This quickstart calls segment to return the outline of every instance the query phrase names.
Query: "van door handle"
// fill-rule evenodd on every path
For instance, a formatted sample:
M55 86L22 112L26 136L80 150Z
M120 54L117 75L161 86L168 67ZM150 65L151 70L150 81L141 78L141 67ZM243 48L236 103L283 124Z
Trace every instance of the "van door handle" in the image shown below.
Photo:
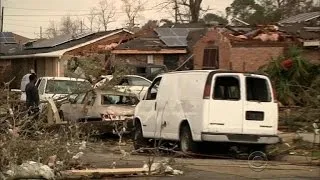
M156 110L157 106L157 102L155 102L154 110Z

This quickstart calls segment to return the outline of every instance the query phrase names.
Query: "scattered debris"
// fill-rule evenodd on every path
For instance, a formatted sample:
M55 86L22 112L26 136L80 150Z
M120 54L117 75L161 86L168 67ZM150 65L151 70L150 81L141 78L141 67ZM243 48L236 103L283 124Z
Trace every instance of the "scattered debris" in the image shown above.
M43 164L31 161L24 163L19 166L13 166L12 169L7 171L6 173L10 178L15 179L36 179L43 178L48 180L52 180L55 179L55 175L53 169L52 169L48 166Z
M53 167L54 167L56 163L57 155L52 155L54 156L50 156L48 159L48 166L52 168Z
M80 152L78 153L71 158L77 160L81 158L84 154L83 152Z

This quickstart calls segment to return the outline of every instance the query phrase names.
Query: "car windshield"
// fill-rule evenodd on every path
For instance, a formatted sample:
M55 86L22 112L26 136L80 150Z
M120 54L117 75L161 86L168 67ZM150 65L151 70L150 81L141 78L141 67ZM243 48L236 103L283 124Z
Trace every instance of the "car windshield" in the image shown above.
M130 78L131 82L131 85L134 86L145 86L149 87L151 84L150 82L142 78L136 77L132 77Z
M53 94L70 94L78 92L82 92L90 88L90 83L86 81L85 82L81 81L60 80L48 80L47 83L46 89L46 93Z
M138 104L138 100L139 101L136 97L132 96L115 95L103 94L101 100L102 101L101 104L104 105L113 105L117 104L122 105L134 105Z

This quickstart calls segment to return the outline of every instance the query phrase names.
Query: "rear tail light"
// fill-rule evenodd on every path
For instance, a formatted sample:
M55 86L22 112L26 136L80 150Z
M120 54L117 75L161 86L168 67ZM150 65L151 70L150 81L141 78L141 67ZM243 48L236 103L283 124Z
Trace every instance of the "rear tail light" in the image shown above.
M212 84L213 72L209 73L209 74L207 78L206 83L204 88L203 99L210 99L210 96Z
M207 85L206 83L204 90L203 99L210 99L211 85Z

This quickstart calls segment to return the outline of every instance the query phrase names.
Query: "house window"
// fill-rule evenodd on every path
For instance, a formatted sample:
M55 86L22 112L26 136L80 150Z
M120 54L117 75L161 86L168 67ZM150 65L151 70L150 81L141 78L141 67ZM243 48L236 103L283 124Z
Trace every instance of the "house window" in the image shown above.
M220 76L215 79L214 91L213 95L215 100L240 100L240 87L239 78L236 76Z
M169 55L164 55L164 65L166 65L166 67L170 70L175 70L178 66L179 59L179 55L177 54L171 54Z
M219 57L219 53L218 48L207 48L205 49L204 50L203 62L203 66L204 70L206 68L220 68L218 67Z
M147 58L147 63L150 64L154 64L154 56L152 55L148 55Z

